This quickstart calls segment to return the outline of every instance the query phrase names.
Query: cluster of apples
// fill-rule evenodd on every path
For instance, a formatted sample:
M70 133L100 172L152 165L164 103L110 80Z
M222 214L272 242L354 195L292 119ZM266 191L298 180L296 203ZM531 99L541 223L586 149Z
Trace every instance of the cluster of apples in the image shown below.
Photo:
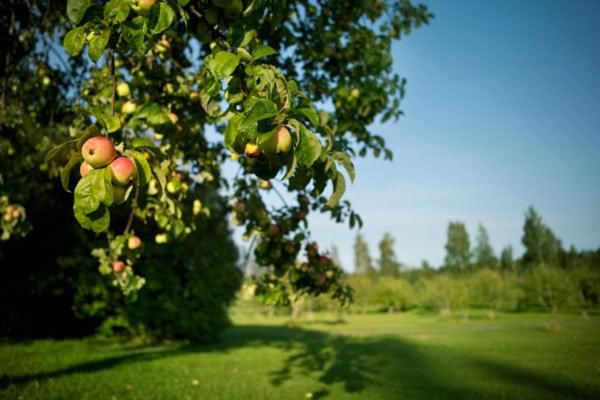
M138 236L134 235L128 238L127 245L128 249L135 250L139 249L142 245L142 240ZM121 260L116 260L112 262L112 268L113 272L118 274L123 272L126 267L126 263Z
M335 275L335 266L332 259L325 255L319 253L319 248L317 242L313 242L306 245L307 262L304 262L298 265L298 267L304 276L303 278L313 284L317 292L326 291L328 284Z
M96 136L87 140L82 147L82 156L84 160L80 166L80 173L83 178L92 170L104 168L108 166L111 170L113 187L113 202L118 204L125 200L125 196L130 185L136 177L136 170L135 163L129 158L125 156L121 156L117 157L117 153L112 141L108 138L101 136Z
M21 216L21 210L16 206L12 205L8 204L10 205L7 205L4 211L3 218L6 221L11 221L17 219Z

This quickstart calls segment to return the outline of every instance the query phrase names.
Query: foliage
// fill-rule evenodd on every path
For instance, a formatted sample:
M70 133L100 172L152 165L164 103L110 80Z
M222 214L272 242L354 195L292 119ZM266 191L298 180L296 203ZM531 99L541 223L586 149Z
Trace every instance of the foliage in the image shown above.
M458 221L449 223L447 231L447 241L445 247L446 251L445 266L453 270L465 270L469 265L471 256L470 249L470 243L468 234L464 223Z
M549 227L544 224L541 217L532 206L527 211L523 231L522 242L525 248L525 253L523 256L523 261L524 265L535 265L539 264L556 265L558 261L559 253L563 247Z
M394 240L390 233L385 233L379 244L380 256L378 260L379 268L379 274L386 276L397 276L400 271L401 265L398 261L394 249Z
M492 267L498 262L494 254L494 251L490 243L489 235L487 231L483 225L479 224L476 238L476 242L475 246L473 250L473 260L476 266L482 267L483 266Z
M527 300L530 302L535 302L553 315L568 306L580 304L581 300L580 298L581 294L569 274L558 268L540 265L532 268L525 276L523 284L528 295Z
M103 282L80 287L76 277L68 287L104 297L106 281L124 292L123 302L143 301L139 290L144 283L151 288L150 276L161 279L148 254L170 254L215 221L210 216L232 212L249 237L254 237L256 260L268 271L257 278L265 298L284 302L295 295L330 292L343 303L349 300L351 292L343 283L341 270L332 263L320 263L307 251L299 264L295 261L312 242L305 219L308 212L322 212L353 227L363 223L342 195L348 182L355 178L353 160L368 154L392 158L383 139L368 130L374 121L399 117L405 82L391 71L391 43L432 18L426 7L405 1L365 3L289 1L160 1L151 2L68 0L37 0L3 3L3 41L9 45L2 55L1 146L12 162L1 166L0 193L26 209L35 232L42 220L36 219L32 204L54 190L57 181L73 195L72 200L60 195L60 211L73 207L72 216L85 230L106 234L104 239L69 231L70 246L82 248L64 253L70 269L93 245L100 272L108 277ZM81 177L77 172L86 140L98 136L110 138L118 155L135 161L136 177L125 185L115 180L110 160ZM262 199L279 184L297 201L277 207L269 206ZM284 127L291 136L289 145L276 143L274 136ZM144 245L135 251L124 244L134 235L143 238ZM226 163L234 163L240 171L232 179L223 173ZM292 289L288 296L277 296L277 287ZM74 220L61 212L60 225ZM207 199L227 195L229 203ZM103 308L90 299L89 311ZM69 60L55 45L61 41ZM177 280L163 277L177 288ZM125 314L135 324L134 313ZM115 264L127 263L122 271Z
M510 245L503 248L500 255L500 260L499 260L501 268L506 271L513 271L515 268L515 262L513 254L513 249Z
M375 269L374 269L367 242L365 241L359 232L356 236L354 245L355 265L355 272L358 274L370 274L374 273Z

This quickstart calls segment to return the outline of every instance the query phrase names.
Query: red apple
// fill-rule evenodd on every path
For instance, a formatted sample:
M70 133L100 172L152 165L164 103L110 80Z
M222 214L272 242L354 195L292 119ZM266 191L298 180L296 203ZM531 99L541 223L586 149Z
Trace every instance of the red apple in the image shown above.
M128 248L132 250L134 250L140 248L142 244L142 240L137 236L133 235L135 236L131 236L128 240Z
M96 136L87 140L82 147L82 158L93 168L101 168L109 164L116 157L116 152L113 144L111 140L102 136Z
M127 157L120 157L111 162L112 178L113 183L120 185L125 185L129 184L131 180L133 180L136 174L136 170L135 165L133 161Z
M90 171L94 169L85 161L83 161L80 166L80 173L81 177L85 177L89 172Z
M125 269L126 265L123 261L119 260L117 260L112 263L112 268L113 272L118 273L120 273Z

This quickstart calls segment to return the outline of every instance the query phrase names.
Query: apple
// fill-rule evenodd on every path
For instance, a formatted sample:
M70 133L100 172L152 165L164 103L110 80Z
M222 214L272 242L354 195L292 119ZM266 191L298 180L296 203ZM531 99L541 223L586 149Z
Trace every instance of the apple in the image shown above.
M80 173L81 177L85 177L89 172L90 171L94 169L85 161L83 161L80 166Z
M126 266L124 262L120 260L117 260L112 263L112 268L113 272L117 273L121 273L125 269L125 265Z
M193 215L197 215L201 213L202 211L202 203L199 199L195 199L193 202Z
M136 169L135 165L133 161L127 157L120 157L111 162L112 182L118 185L126 185L130 183L130 181L134 179L136 174Z
M171 48L171 44L167 39L163 38L156 44L156 50L161 53L163 53L169 51Z
M123 203L126 199L126 197L127 191L129 187L127 186L113 185L113 202L114 204L118 204Z
M270 155L275 154L284 153L288 153L291 147L291 143L292 139L289 131L285 126L280 126L272 136L266 141L262 143L261 148L265 153Z
M134 235L135 236L131 236L128 240L128 248L132 250L134 250L140 248L142 244L142 241L138 236Z
M135 111L137 107L136 103L130 100L129 100L122 104L121 108L121 112L124 114L133 114Z
M82 147L82 158L93 168L101 168L112 162L116 155L116 152L113 144L111 140L102 136L96 136L87 140Z
M139 13L143 13L146 12L155 4L156 0L134 0L132 5L131 8L135 11Z
M246 156L252 158L258 158L261 154L260 150L258 145L254 143L247 143L244 151Z
M276 235L280 233L281 231L281 230L278 224L271 224L269 227L269 233L272 235Z
M235 203L234 207L235 211L239 212L240 213L244 213L246 210L246 203L242 201L239 201Z
M327 279L325 275L319 275L315 280L315 285L318 286L323 286L326 282Z
M174 113L169 111L167 115L169 119L173 124L176 124L178 121L178 116Z
M167 242L168 241L168 237L166 234L162 233L163 234L157 234L155 237L155 242L158 244L163 244Z
M272 188L272 185L270 181L266 180L261 180L259 184L259 188L261 189L268 190Z
M120 82L116 87L116 91L119 97L128 97L130 94L130 89L129 85L125 82Z
M320 261L321 265L325 266L330 264L331 263L331 259L329 257L325 256L321 256L320 259Z

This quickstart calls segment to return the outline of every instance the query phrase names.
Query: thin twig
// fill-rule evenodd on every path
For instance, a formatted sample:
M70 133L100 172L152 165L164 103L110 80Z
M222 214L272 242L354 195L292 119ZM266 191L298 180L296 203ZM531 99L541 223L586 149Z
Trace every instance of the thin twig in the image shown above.
M135 184L135 192L130 213L127 224L124 229L123 234L123 235L127 235L129 232L131 228L133 221L135 211L137 207L137 203L139 195L139 185Z
M289 206L282 195L281 194L275 187L276 186L272 185L272 189L281 200L285 206L285 207L289 209L290 208Z
M116 89L116 85L115 66L115 60L114 51L115 50L111 51L110 64L112 79L112 103L111 107L112 116L116 115L115 114Z

